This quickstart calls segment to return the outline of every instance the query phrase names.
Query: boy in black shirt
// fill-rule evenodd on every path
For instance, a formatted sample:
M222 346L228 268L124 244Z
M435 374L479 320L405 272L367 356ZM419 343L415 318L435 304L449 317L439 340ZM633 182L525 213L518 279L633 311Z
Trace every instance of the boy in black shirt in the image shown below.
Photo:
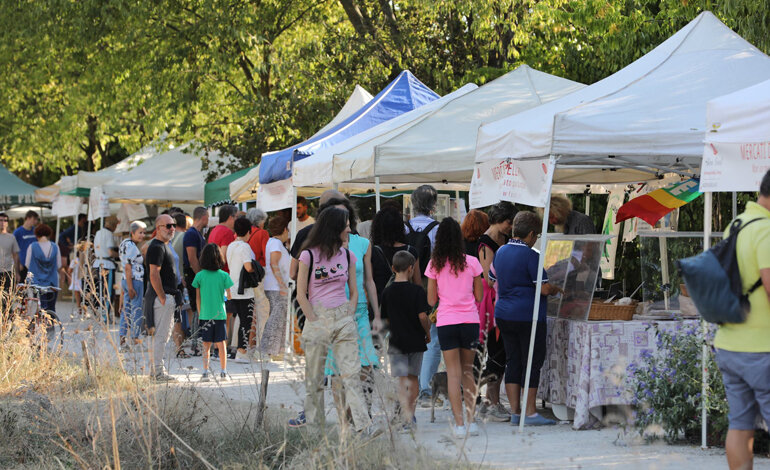
M430 323L427 314L430 310L427 301L425 290L420 286L410 282L415 261L414 256L407 251L398 251L393 255L392 269L395 275L394 282L383 291L381 309L383 317L390 319L390 330L389 353L392 376L399 378L399 399L405 432L414 429L414 414L419 388L418 377L421 369L423 352L426 351L426 344L430 342Z

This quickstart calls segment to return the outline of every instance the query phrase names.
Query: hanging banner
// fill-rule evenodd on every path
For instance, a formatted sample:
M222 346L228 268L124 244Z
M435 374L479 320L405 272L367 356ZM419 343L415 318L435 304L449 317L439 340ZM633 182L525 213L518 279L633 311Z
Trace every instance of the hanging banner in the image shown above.
M115 230L115 233L128 232L132 221L144 219L149 217L145 204L138 204L122 203L118 211L117 217L118 219L118 225Z
M78 213L85 213L87 209L82 203L81 198L76 196L60 195L52 201L52 215L61 218L74 216Z
M537 160L513 160L494 162L485 162L476 165L470 189L470 202L471 208L477 208L492 205L503 200L536 207L544 207L548 198L548 182L552 177L554 168L547 158Z
M267 212L290 208L294 203L292 179L287 179L267 184L260 184L257 191L257 207Z
M109 217L110 213L109 206L109 201L107 197L103 192L101 186L96 186L91 188L88 205L88 220L91 221L104 217Z
M622 188L613 190L609 193L606 213L602 227L602 235L611 235L611 237L604 242L600 264L603 279L614 279L614 272L618 241L618 236L620 228L619 224L614 223L615 218L618 211L623 204L625 197L625 190Z
M743 143L733 143L707 142L704 149L701 171L700 186L700 192L710 192L757 191L763 177L770 168L770 140L765 142Z

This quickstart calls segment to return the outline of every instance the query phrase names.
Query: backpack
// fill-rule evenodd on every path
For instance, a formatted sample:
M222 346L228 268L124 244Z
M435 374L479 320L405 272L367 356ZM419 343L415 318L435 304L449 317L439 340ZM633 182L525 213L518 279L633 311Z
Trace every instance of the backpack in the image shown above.
M743 323L750 309L749 295L761 285L760 277L747 292L743 293L743 285L736 256L737 241L739 232L748 225L760 219L754 219L744 223L739 219L735 219L730 225L729 236L701 254L677 261L680 275L684 280L687 290L697 309L705 321L712 323Z
M428 236L432 229L438 225L439 221L434 221L429 224L421 231L416 231L412 226L410 222L407 222L407 226L409 230L407 237L408 244L414 246L417 250L419 258L420 274L424 276L432 251L431 242Z

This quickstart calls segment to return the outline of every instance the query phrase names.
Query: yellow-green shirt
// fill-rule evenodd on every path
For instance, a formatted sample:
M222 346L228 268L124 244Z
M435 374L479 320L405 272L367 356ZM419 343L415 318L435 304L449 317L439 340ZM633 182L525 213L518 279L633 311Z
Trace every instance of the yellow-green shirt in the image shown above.
M716 347L725 350L739 352L770 352L770 301L764 286L760 285L749 297L751 308L745 322L740 324L724 324L719 327L714 342ZM744 213L739 216L743 223L759 218L765 219L754 222L741 230L736 247L736 254L745 293L759 278L759 270L764 269L770 269L770 211L755 202L749 202ZM728 229L725 229L725 238L728 234Z

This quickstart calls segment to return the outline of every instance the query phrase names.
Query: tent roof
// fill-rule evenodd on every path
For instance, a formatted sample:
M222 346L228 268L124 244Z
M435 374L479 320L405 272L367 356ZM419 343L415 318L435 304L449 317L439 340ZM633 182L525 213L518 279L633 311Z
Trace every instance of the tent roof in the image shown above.
M192 142L183 145L155 155L152 159L128 171L103 185L104 194L113 202L154 203L169 202L199 204L204 202L205 173L202 169L201 155L195 153ZM210 152L204 155L207 160L217 163L223 163L230 157L225 157L217 152Z
M373 99L373 97L369 92L359 85L356 85L353 92L351 94L344 105L331 121L324 126L309 139L315 138L324 134L344 121Z
M247 168L205 184L204 191L204 206L210 206L220 204L228 203L232 201L230 194L230 183L241 177L245 176L251 169Z
M513 158L542 157L552 154L572 156L559 159L559 164L608 164L607 156L615 156L614 162L620 167L629 166L624 156L636 167L688 170L699 162L704 123L705 103L709 98L746 86L770 75L770 62L767 57L728 28L709 12L705 12L650 52L618 72L577 92L525 112L484 125L479 130L476 161L480 162ZM694 157L688 163L679 161L683 157Z
M445 180L469 182L472 174L478 128L481 124L515 114L555 100L585 87L585 85L535 70L525 64L514 70L453 101L391 140L376 147L376 161L374 173L383 181L399 182L411 178L411 174L420 174L422 179Z
M118 176L150 159L158 154L157 146L160 143L153 143L117 163L98 171L82 171L70 176L63 176L60 181L60 193L67 195L75 195L83 197L88 197L91 188L103 185L112 180Z
M426 117L451 101L477 88L476 84L467 84L459 89L443 97L386 121L356 135L342 141L332 146L321 149L309 157L294 163L294 171L293 184L298 187L304 187L318 185L329 185L335 182L343 182L355 179L370 177L374 175L374 146L389 139L419 122ZM338 160L347 151L352 152L352 156Z
M322 148L328 147L370 128L380 123L437 99L439 96L422 83L412 74L408 71L403 71L371 101L343 122L321 135L278 152L263 156L260 167L260 183L267 183L284 180L291 177L292 169L292 162L308 156Z
M35 193L36 187L25 182L12 173L4 166L0 164L0 204L10 204L35 203Z

